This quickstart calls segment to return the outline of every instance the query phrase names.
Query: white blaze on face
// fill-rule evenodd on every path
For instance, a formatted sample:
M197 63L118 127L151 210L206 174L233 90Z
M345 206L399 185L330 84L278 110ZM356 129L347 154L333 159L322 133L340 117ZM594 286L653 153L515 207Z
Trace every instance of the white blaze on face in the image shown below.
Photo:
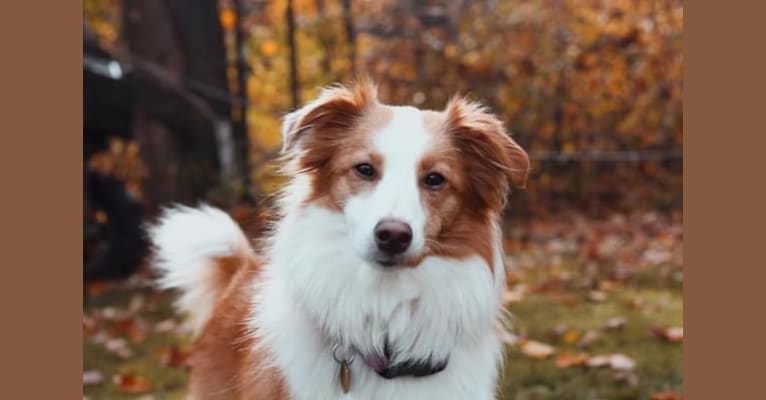
M354 247L359 254L368 259L376 250L374 230L378 222L386 218L398 219L409 224L412 230L412 242L404 257L415 257L423 251L424 245L426 213L420 198L418 166L430 143L430 138L425 127L422 114L418 109L411 107L391 107L394 115L387 125L373 133L372 145L374 149L382 158L382 169L379 173L380 178L374 189L349 199L346 204L344 211Z

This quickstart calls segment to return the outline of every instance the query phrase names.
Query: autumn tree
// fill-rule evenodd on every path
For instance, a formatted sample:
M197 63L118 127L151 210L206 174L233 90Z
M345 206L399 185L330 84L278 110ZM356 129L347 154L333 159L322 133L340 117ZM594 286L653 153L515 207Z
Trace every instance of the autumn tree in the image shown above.
M137 109L135 113L134 131L145 161L151 174L145 188L149 204L155 205L173 201L191 202L210 196L213 188L229 189L242 194L242 175L247 173L246 157L247 141L246 132L234 132L231 116L233 104L237 105L237 98L230 93L222 27L219 21L217 3L208 1L166 1L124 0L123 5L123 35L124 47L117 52L134 67L137 77Z
M455 91L486 103L506 124L511 135L530 152L534 163L528 191L514 198L514 208L524 207L527 212L560 212L575 207L597 213L616 208L671 208L680 206L682 168L683 6L680 0L635 1L553 0L444 1L440 0L384 0L369 2L342 0L276 0L267 2L243 0L243 12L237 23L247 57L242 68L251 73L234 94L251 99L243 116L249 133L252 187L259 192L273 192L281 183L273 163L280 144L280 119L285 113L315 96L320 87L367 74L378 82L383 101L440 109ZM163 61L171 71L185 71L183 47L170 45ZM176 22L168 21L167 34L158 31L150 37L175 38ZM215 47L212 34L198 42ZM205 98L205 93L191 91L195 97ZM220 78L211 85L225 88Z

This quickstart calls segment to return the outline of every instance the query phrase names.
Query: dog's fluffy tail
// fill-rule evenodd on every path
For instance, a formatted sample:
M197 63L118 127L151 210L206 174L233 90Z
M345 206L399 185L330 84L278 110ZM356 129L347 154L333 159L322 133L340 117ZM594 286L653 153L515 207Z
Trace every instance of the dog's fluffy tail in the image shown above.
M177 289L181 292L176 304L177 308L188 315L188 324L195 336L200 332L209 319L216 303L221 294L226 288L235 272L253 259L254 253L242 230L226 213L219 209L204 205L198 208L179 206L164 210L157 224L150 227L149 231L154 247L154 266L161 274L158 282L161 287Z

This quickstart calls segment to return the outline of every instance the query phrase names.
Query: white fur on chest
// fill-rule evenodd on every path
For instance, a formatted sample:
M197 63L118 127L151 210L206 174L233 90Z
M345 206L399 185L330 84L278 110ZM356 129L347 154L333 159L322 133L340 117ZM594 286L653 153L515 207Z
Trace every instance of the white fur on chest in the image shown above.
M365 264L351 249L342 215L315 206L291 213L281 222L271 247L270 260L256 298L253 325L259 342L273 357L272 361L285 375L291 394L298 399L492 399L494 395L501 355L501 345L495 329L504 274L499 248L492 270L479 256L464 260L428 257L418 268L388 271ZM382 352L386 336L399 360L449 357L447 368L439 373L423 378L403 377L387 380L380 377L357 356L351 367L352 377L351 392L343 397L338 376L339 366L332 358L331 349L336 339L352 344L363 353Z

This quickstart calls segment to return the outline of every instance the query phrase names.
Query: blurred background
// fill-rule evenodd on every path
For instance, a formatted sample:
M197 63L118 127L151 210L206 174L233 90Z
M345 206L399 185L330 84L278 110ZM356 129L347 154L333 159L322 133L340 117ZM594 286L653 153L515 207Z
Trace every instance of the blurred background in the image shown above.
M152 290L144 260L148 250L141 223L152 220L159 207L173 201L193 205L202 200L226 209L257 237L269 212L273 194L285 179L276 174L281 116L314 98L322 86L368 74L378 82L382 101L440 110L455 91L485 103L505 122L510 134L529 152L533 167L527 190L512 193L505 227L509 290L504 299L514 316L515 333L507 338L508 358L500 391L501 399L681 399L682 286L683 8L681 0L375 0L84 0L83 22L84 138L84 393L87 398L181 398L187 377L188 334L169 306L174 294Z

